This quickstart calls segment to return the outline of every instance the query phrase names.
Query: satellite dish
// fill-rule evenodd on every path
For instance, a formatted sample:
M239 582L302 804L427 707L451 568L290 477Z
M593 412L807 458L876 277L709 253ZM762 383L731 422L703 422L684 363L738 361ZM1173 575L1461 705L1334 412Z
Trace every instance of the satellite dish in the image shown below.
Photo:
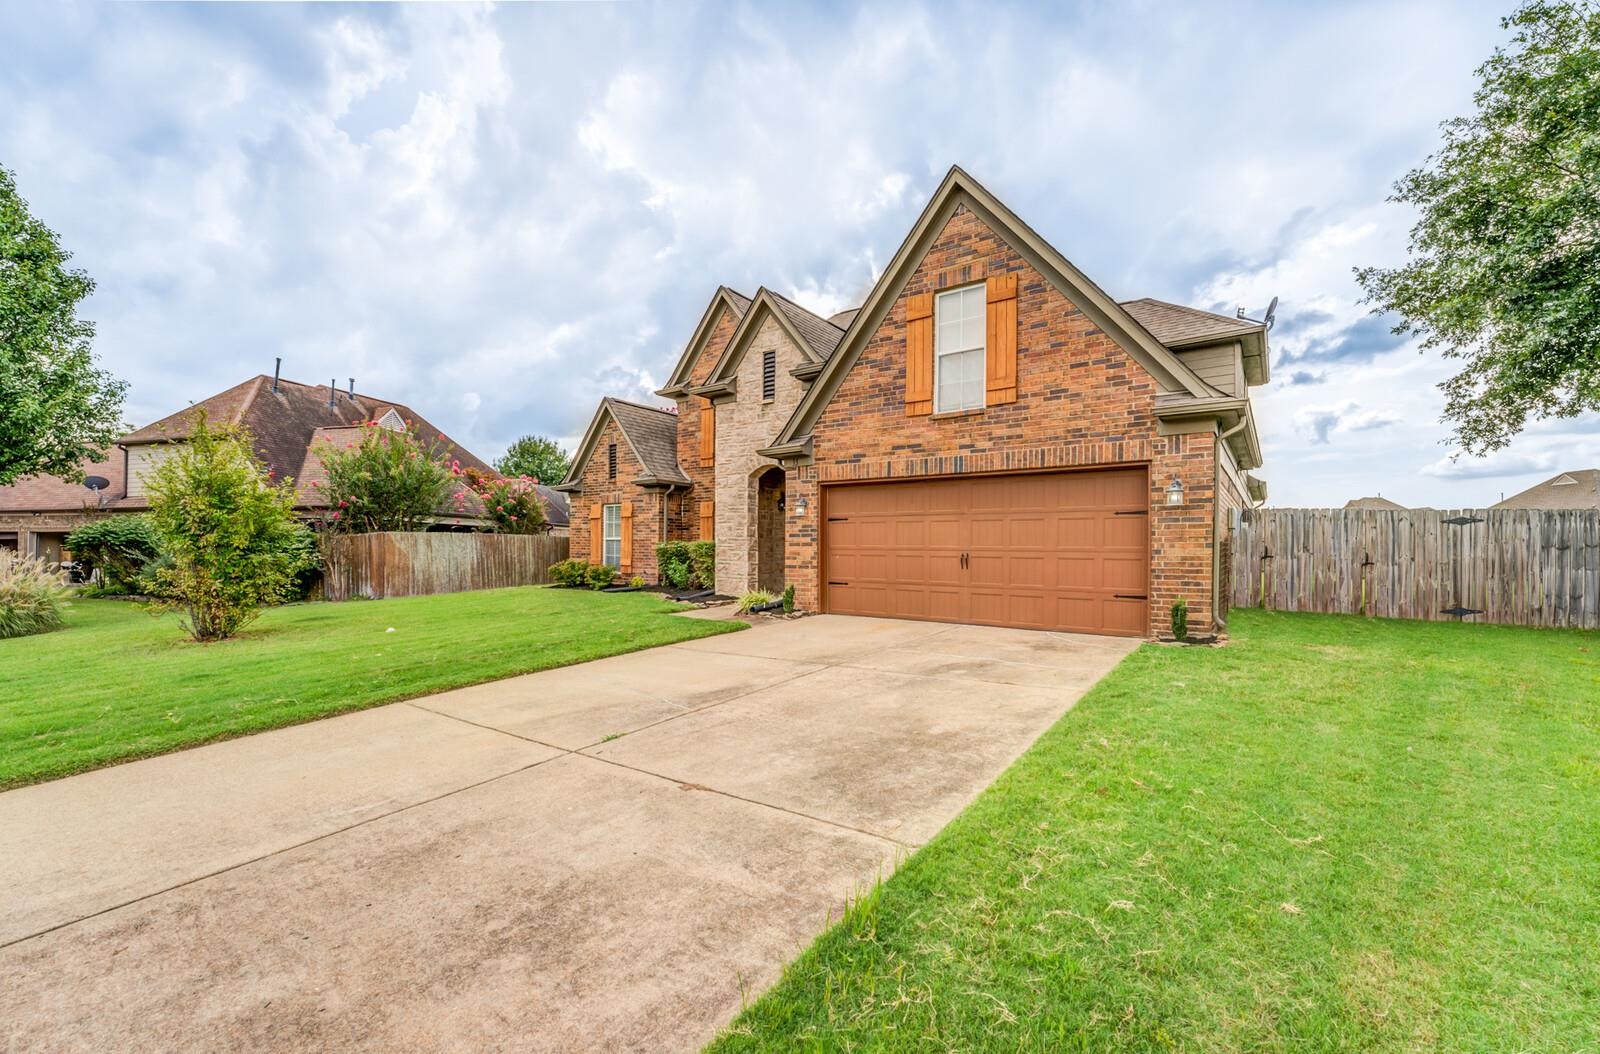
M91 475L86 477L84 484L89 490L98 492L107 489L111 482L105 477L95 475Z
M1278 303L1278 297L1274 296L1269 304L1264 317L1264 322L1266 329L1270 331L1275 321L1275 314Z

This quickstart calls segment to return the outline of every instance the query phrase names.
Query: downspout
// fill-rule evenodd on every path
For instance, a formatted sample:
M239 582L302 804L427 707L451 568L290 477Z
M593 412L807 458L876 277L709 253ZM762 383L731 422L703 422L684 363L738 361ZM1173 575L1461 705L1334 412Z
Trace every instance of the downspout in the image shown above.
M1234 426L1219 433L1216 440L1218 451L1214 453L1213 525L1213 621L1219 628L1225 628L1226 620L1217 616L1221 606L1221 564L1219 547L1215 544L1220 524L1220 504L1215 500L1221 489L1222 473L1219 451L1228 439L1244 430L1248 423L1248 417L1242 414L1239 421ZM1247 491L1243 496L1247 503L1251 500ZM1231 568L1228 570L1231 578Z

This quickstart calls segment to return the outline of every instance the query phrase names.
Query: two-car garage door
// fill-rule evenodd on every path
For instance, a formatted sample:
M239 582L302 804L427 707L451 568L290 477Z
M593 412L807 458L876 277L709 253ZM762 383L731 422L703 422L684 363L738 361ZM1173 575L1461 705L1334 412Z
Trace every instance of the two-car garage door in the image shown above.
M828 486L824 492L823 572L825 610L837 613L1141 636L1146 633L1149 554L1148 492L1145 469L1127 469Z

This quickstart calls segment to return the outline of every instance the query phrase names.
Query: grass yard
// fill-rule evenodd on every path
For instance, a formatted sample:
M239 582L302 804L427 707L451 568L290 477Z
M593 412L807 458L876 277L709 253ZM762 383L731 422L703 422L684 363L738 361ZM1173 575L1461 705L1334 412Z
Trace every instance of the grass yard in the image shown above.
M749 1050L1600 1051L1600 634L1241 611L1233 615L1234 645L1224 649L1144 648L1126 660L959 818L821 938L711 1048L719 1054Z
M743 628L741 623L668 617L678 606L646 593L613 594L531 587L413 598L294 605L268 610L237 639L206 645L191 643L173 615L153 616L132 602L76 599L62 631L0 641L0 789L45 780L99 766L438 691Z

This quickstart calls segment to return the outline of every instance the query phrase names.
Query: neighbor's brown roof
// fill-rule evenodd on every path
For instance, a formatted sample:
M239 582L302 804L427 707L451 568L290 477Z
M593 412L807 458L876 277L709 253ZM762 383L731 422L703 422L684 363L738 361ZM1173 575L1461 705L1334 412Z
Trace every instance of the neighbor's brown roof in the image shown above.
M74 512L97 507L97 496L81 483L76 483L51 475L41 475L20 480L7 487L0 487L0 512ZM116 498L125 493L124 477L125 461L122 452L113 450L106 460L84 464L85 475L105 477L111 485L106 489L107 507L114 507Z
M835 323L816 314L769 289L774 304L811 348L823 359L830 357L844 336L845 330Z
M1585 469L1565 472L1505 499L1491 507L1498 509L1558 509L1583 510L1600 508L1600 469Z
M676 431L678 419L677 413L606 396L603 401L643 464L647 476L659 479L690 482L677 465L677 444Z
M440 442L438 429L408 406L358 393L335 390L330 404L330 388L281 379L274 393L270 376L259 375L123 436L119 445L134 446L187 438L201 410L212 424L242 426L252 434L258 455L275 477L323 481L326 477L312 443L319 437L353 439L364 421L377 420L393 409L414 434L426 441ZM93 495L80 485L48 476L21 481L0 490L0 511L73 511L93 506ZM113 449L105 461L86 466L86 471L111 479L107 509L147 508L145 498L127 498L124 452ZM442 441L462 466L493 472L489 465L445 437ZM302 487L302 505L319 505L313 488Z
M846 331L852 323L859 312L861 308L857 307L838 312L828 317L828 321Z
M1231 317L1150 298L1142 298L1124 302L1120 305L1153 336L1164 345L1180 345L1244 334L1261 328L1261 323Z
M1371 496L1353 499L1347 502L1343 508L1347 509L1365 509L1403 511L1406 507L1380 496Z

